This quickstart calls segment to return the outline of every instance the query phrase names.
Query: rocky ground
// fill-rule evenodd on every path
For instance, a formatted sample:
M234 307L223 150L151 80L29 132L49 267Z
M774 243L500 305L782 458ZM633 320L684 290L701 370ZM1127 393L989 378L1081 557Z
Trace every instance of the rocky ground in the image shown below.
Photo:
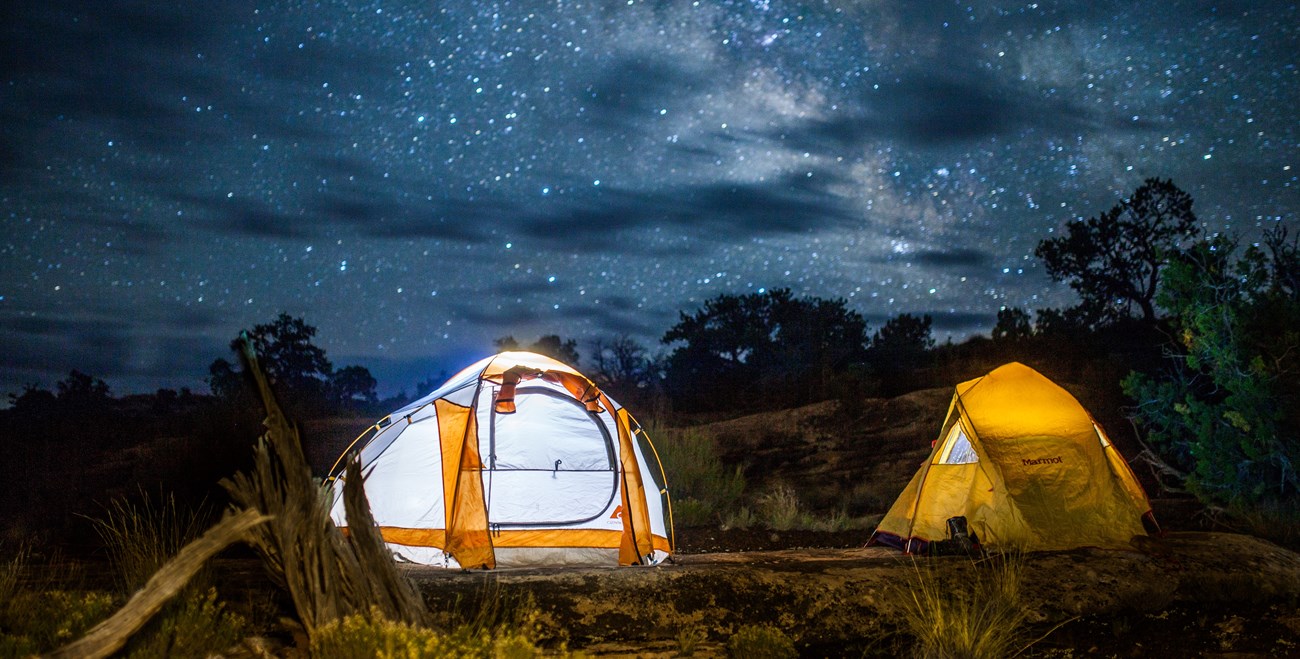
M871 656L897 654L910 644L902 632L903 598L922 580L961 585L993 564L964 557L914 559L878 546L681 554L670 564L644 568L499 570L492 572L455 572L426 568L407 568L434 607L452 607L489 593L508 602L531 598L540 610L543 635L599 656L676 656L689 635L703 635L695 654L706 657L724 652L726 639L743 625L773 624L792 637L803 656ZM1182 532L1140 542L1132 551L1079 550L1035 553L1023 558L1021 599L1031 618L1025 643L1045 634L1023 656L1192 656L1275 657L1300 656L1300 555L1252 537L1225 533Z

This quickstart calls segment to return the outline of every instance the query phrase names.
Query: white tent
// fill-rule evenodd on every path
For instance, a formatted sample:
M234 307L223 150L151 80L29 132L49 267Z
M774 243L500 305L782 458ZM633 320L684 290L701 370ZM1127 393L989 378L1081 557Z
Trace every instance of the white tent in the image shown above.
M383 537L398 558L420 564L475 568L538 565L620 565L660 563L671 552L663 474L648 438L629 413L574 369L548 357L528 352L504 352L467 367L438 389L391 414L357 439L366 495ZM331 513L336 525L346 527L341 476L336 472L333 483L335 497Z

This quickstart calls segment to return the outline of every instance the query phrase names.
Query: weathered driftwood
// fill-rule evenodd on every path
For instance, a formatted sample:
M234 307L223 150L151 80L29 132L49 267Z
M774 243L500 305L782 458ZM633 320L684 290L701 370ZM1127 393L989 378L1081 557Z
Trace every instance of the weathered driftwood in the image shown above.
M252 509L229 514L220 522L183 548L150 578L142 589L136 592L122 608L106 620L96 625L82 638L48 655L52 659L96 659L109 656L124 646L128 639L145 624L174 596L183 589L210 558L228 546L243 539L247 532L267 522L269 518Z
M374 524L362 487L363 478L355 461L348 465L344 490L345 509L349 520L349 534L346 538L330 519L330 493L313 479L300 442L297 428L286 419L275 399L249 341L245 338L242 348L247 368L254 376L268 414L264 422L267 432L258 443L253 471L221 481L237 505L270 515L273 519L250 534L250 544L259 552L273 579L288 592L309 638L324 624L349 615L380 615L386 619L424 625L429 617L419 592L397 569Z

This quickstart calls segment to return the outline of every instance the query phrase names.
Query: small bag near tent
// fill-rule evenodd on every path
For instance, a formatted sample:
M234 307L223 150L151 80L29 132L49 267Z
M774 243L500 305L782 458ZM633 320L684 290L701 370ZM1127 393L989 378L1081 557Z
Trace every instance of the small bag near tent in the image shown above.
M343 504L341 466L357 445L366 496L382 536L398 560L445 567L488 568L527 566L656 564L671 555L667 494L662 469L645 433L628 412L573 368L546 356L525 352L504 352L472 364L435 391L390 414L357 439L331 470L334 496L331 514L337 526L347 527Z
M979 378L958 384L933 450L879 524L870 543L889 545L910 553L932 553L934 549L948 546L953 520L984 545L1033 550L1050 550L1080 547L1129 548L1132 537L1146 534L1142 518L1152 516L1148 498L1128 465L1092 417L1073 396L1035 370L1019 363L1008 363Z

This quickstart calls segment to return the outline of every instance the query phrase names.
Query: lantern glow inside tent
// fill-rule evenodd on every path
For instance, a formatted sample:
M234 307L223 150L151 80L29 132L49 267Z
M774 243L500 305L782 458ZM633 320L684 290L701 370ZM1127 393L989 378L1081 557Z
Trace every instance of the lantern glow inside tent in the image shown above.
M470 568L570 565L626 565L659 563L671 554L670 514L663 474L649 439L628 412L573 368L546 356L525 352L504 352L477 362L454 376L442 387L394 412L372 428L359 454L367 499L384 540L398 559L420 564ZM342 499L342 477L334 474L332 518L341 528L347 525Z
M1147 534L1141 518L1152 515L1148 498L1130 468L1097 423L1072 395L1033 369L1013 362L957 386L934 448L877 527L871 543L894 546L908 552L923 552L929 543L949 539L948 520L963 516L969 528L983 543L1032 550L1083 547L1130 548L1131 537Z

